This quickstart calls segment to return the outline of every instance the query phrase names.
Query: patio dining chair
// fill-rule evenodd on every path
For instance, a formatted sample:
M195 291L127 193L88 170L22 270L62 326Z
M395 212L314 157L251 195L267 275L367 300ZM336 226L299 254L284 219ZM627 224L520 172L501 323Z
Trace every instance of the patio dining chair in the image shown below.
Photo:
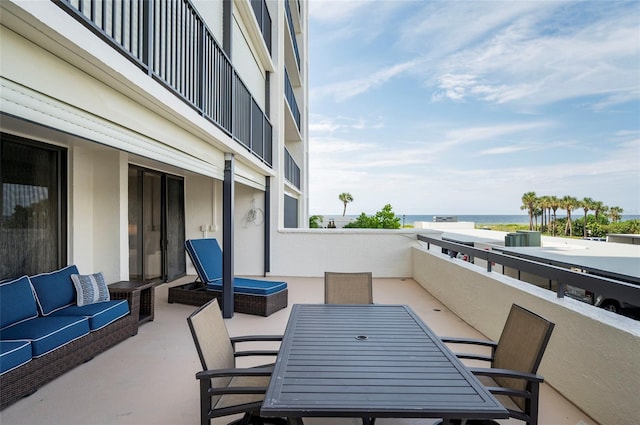
M340 272L325 272L324 276L325 304L373 304L372 281L372 272L366 272L348 273Z
M263 350L237 351L237 345L243 342L260 341L281 341L282 336L269 335L259 336L230 337L223 319L217 300L213 299L190 315L187 319L203 370L195 375L200 384L201 425L209 424L212 418L243 413L242 418L236 422L242 425L267 422L272 423L285 423L277 418L260 418L259 413L273 368L273 364L257 367L237 368L236 358L242 356L277 356L277 350Z
M546 319L518 305L513 304L510 311L498 342L481 340L449 337L442 337L441 340L446 343L479 345L490 349L490 354L486 355L480 354L456 353L457 357L464 359L472 359L490 362L490 368L469 367L474 374L509 412L509 416L523 421L530 425L538 425L539 391L540 384L544 381L543 377L537 374L538 369L555 325ZM477 423L470 419L467 424Z

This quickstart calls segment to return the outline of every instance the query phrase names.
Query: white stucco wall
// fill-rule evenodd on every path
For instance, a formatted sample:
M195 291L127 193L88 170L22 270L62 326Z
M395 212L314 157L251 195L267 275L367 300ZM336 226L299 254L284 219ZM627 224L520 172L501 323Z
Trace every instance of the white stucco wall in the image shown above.
M374 277L410 277L412 272L411 265L411 247L417 245L416 232L410 229L401 230L363 229L316 229L300 230L293 229L279 231L273 238L271 246L271 274L277 276L323 276L325 271L343 271L348 272L371 271Z
M539 372L547 382L601 424L634 425L640 417L640 406L638 399L640 388L640 322L599 309L569 298L558 299L554 293L507 277L441 254L434 250L427 252L425 247L412 248L413 278L461 318L493 340L498 340L512 302L516 303L539 314L555 323L555 328L541 365Z
M246 31L242 22L234 15L232 30L232 47L233 55L231 59L233 64L245 85L263 111L265 110L265 72L259 64L259 61L255 58L250 46L248 39L245 35Z
M127 230L127 223L122 221L121 209L126 210L126 197L121 196L121 186L122 178L126 179L126 174L122 176L120 167L121 157L117 151L89 144L71 146L69 150L70 161L69 232L70 237L69 262L77 265L80 272L85 274L102 272L109 283L128 277L128 269L123 271L121 257L128 255L128 250L122 251L122 236Z

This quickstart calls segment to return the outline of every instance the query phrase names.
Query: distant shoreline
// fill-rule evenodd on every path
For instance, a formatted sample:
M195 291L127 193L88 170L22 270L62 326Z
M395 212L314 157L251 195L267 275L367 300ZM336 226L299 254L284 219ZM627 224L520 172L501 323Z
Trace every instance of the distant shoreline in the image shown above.
M411 225L416 222L433 222L435 216L455 217L458 222L473 222L477 225L496 225L519 224L529 224L529 216L525 214L523 215L501 215L497 214L493 215L466 215L444 214L432 214L410 215L396 214L401 220L401 225ZM327 223L331 220L355 220L359 215L348 214L343 217L341 214L327 214L323 216L323 223ZM622 215L621 221L635 219L640 219L640 215ZM577 214L573 213L572 218L574 219L583 217L583 214ZM566 215L559 215L558 213L557 218L566 218ZM538 217L538 224L540 224L540 217Z

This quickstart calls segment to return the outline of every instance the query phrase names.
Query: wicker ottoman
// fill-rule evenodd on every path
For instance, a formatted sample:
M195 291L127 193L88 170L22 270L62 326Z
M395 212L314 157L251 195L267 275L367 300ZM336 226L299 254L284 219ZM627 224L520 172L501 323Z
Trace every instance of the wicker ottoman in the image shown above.
M266 317L279 310L286 308L288 304L288 289L284 289L269 295L259 295L238 293L234 293L234 311L238 313L242 313L262 316ZM221 297L223 292L204 288L202 284L198 282L181 285L169 288L168 295L168 302L198 306L202 306L212 299Z

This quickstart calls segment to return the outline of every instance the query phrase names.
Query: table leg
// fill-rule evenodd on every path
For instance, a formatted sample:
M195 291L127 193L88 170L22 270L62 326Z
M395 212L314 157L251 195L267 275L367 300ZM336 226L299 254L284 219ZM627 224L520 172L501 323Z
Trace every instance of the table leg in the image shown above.
M290 418L287 418L287 424L290 425L304 425L301 417L294 417Z

